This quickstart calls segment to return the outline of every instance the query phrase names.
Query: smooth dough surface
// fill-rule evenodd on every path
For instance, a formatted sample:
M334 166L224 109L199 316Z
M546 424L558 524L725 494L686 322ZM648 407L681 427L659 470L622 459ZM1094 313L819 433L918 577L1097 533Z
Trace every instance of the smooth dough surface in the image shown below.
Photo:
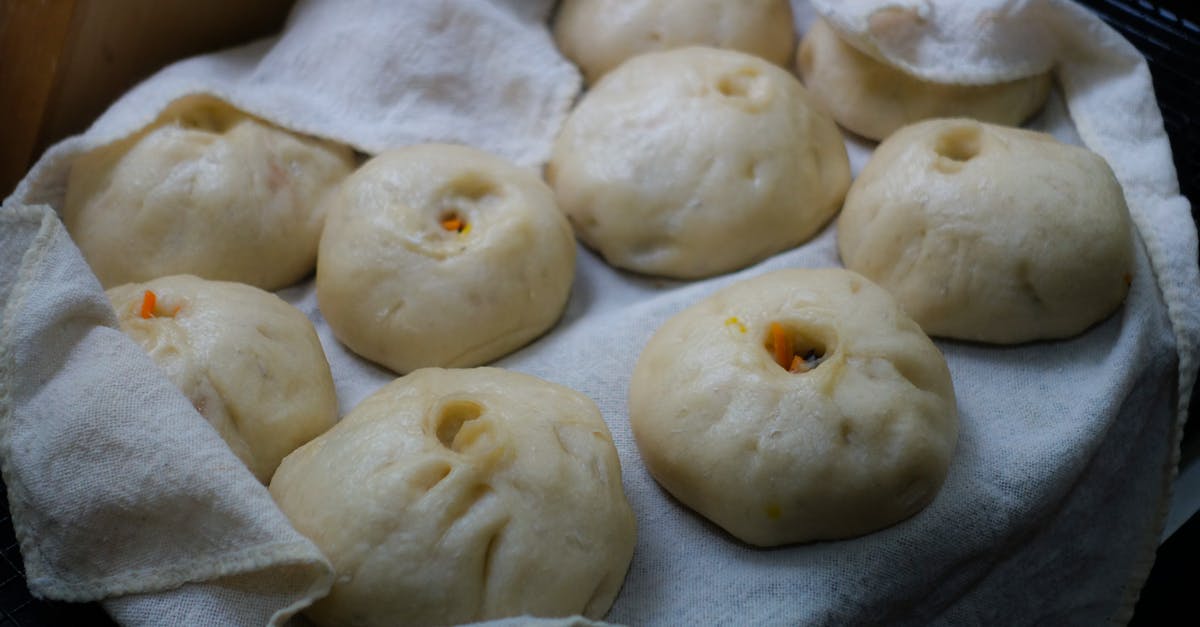
M330 368L311 322L302 312L272 294L245 284L211 281L184 274L110 288L107 293L117 313L121 329L139 343L261 482L267 483L283 457L333 426L337 416L336 396ZM156 297L147 317L142 316L146 290Z
M1065 144L1043 133L958 119L926 121L901 129L880 145L852 187L837 226L839 251L844 265L885 287L929 335L996 343L1010 343L1074 336L1112 313L1123 301L1132 277L1133 245L1131 223L1121 187L1103 158L1083 148Z
M627 59L642 53L696 45L738 50L755 55L781 66L787 65L796 43L791 7L787 0L635 0L564 0L559 6L554 25L555 41L564 55L580 66L588 83L593 83Z
M521 347L555 324L567 301L574 275L575 243L570 225L555 205L553 193L533 170L520 168L490 154L462 146L430 144L403 148L380 154L358 169L330 199L326 228L321 240L316 284L321 311L337 337L357 354L401 373L428 366L466 367L483 364Z
M852 537L881 529L915 514L933 499L946 475L957 438L957 414L950 374L941 353L884 291L857 274L839 269L778 271L732 285L671 318L651 338L634 368L629 395L630 420L641 456L656 480L679 500L745 542L761 546ZM805 372L781 367L774 356L772 323L780 325L788 350L811 368Z
M1046 101L1052 82L1051 72L1012 81L988 85L941 84L922 80L863 53L841 39L825 20L817 20L803 38L797 56L797 68L812 96L846 129L869 139L881 140L902 126L922 120L943 117L967 117L993 123L1016 126L1038 111Z
M700 278L737 269L799 244L814 235L838 210L851 177L843 138L832 120L814 107L800 83L786 71L757 57L734 51L695 47L642 55L628 61L589 91L567 120L555 144L546 175L581 239L614 266L648 274L679 278Z
M320 625L447 625L519 615L602 617L615 599L631 560L635 542L635 519L623 492L620 463L609 432L594 402L575 391L528 375L491 368L452 370L420 369L382 388L350 412L335 428L285 459L270 486L271 494L299 531L314 541L339 574L330 594L306 612Z
M350 148L291 134L208 96L192 96L175 101L151 126L128 138L81 155L72 165L63 213L65 225L104 287L177 274L191 274L210 279L243 282L273 291L296 282L313 270L323 220L318 200L353 168L353 154Z

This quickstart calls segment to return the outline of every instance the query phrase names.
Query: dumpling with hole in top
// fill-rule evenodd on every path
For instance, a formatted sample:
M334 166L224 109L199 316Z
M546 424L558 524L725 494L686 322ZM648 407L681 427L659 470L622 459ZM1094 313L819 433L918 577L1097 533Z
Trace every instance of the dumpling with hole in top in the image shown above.
M136 341L261 482L267 483L283 457L334 425L337 417L337 400L330 368L311 321L299 310L271 293L245 284L207 280L187 275L176 275L138 284L126 284L107 291L122 330Z
M599 252L611 265L641 273L683 279L701 278L735 270L807 241L836 214L850 181L849 161L840 131L789 72L758 57L729 50L693 47L639 55L623 63L583 96L558 136L545 174L582 241Z
M291 133L209 96L189 96L172 103L152 124L135 135L84 154L72 163L63 211L64 224L104 287L178 274L190 274L213 280L238 281L272 291L295 283L313 271L323 220L320 199L354 168L353 152L347 147Z
M316 284L320 309L337 338L357 354L402 374L424 366L463 367L484 364L523 346L553 326L565 307L574 275L575 245L570 225L558 209L552 193L535 171L518 167L498 157L465 146L425 144L384 152L366 163L330 197L325 231L321 239Z
M881 144L852 186L837 225L839 253L845 266L884 286L929 335L1003 344L1074 336L1109 316L1123 302L1133 276L1133 228L1121 185L1103 158L1085 148L1064 144L1048 134L960 119L921 122L899 130Z
M941 352L885 291L856 273L840 269L777 271L731 285L669 319L647 343L634 369L629 391L629 418L639 451L653 477L680 501L744 542L762 546L854 537L887 527L916 514L934 499L946 477L957 440L958 420L950 373Z
M331 561L337 576L330 594L305 612L319 625L448 625L515 616L559 617L580 614L597 620L607 612L622 585L635 545L635 518L623 492L620 463L608 429L594 402L577 392L528 375L492 368L454 370L420 369L384 387L360 403L336 427L286 458L270 484L270 492L297 530L312 540Z

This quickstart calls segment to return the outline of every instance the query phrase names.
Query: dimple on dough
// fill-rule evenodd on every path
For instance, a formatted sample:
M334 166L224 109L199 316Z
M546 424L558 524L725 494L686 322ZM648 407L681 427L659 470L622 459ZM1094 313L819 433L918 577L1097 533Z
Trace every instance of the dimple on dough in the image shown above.
M1133 249L1131 224L1122 189L1104 159L1086 149L1059 142L1050 135L961 119L926 121L901 129L880 145L851 188L837 226L839 251L844 265L885 287L930 335L994 343L1011 343L1074 336L1112 313L1124 299L1132 277Z
M296 282L313 270L323 219L318 200L354 167L350 148L289 133L208 96L190 96L174 102L149 127L130 137L83 154L72 164L63 212L64 224L98 278L107 287L176 274L192 274L215 280L239 281L273 291Z
M580 238L614 266L648 274L686 279L706 277L740 268L808 240L837 212L850 180L850 169L841 134L831 119L813 106L807 93L790 73L759 58L733 51L694 47L642 55L628 61L586 94L567 120L555 144L546 175Z
M338 575L330 594L306 611L320 625L447 625L521 615L602 617L615 599L632 558L635 541L635 519L623 491L619 460L608 430L595 404L576 391L526 375L493 368L450 370L420 369L382 388L351 411L335 428L286 458L269 486L272 496L297 529L312 540L331 561Z
M519 348L554 325L566 304L574 276L575 242L570 225L557 208L552 192L534 171L521 168L489 154L463 146L427 144L384 152L363 165L330 199L326 228L321 240L316 285L321 311L337 337L356 353L402 374L426 366L468 367L483 364Z
M922 80L863 53L841 39L833 28L824 20L817 20L803 38L796 58L797 68L812 96L846 129L869 139L881 140L902 126L922 120L943 117L966 117L1003 125L1018 125L1038 111L1046 101L1052 82L1051 72L1047 72L1012 81L986 85L964 85L936 83Z
M564 0L558 7L554 25L555 40L564 55L579 65L588 83L593 83L627 59L642 53L695 45L733 49L753 54L781 66L787 65L794 48L795 35L791 8L787 0L741 0L734 2L723 0Z
M857 274L840 269L777 271L732 285L669 319L651 338L634 368L629 394L630 420L641 456L655 479L680 501L745 542L760 546L852 537L884 528L915 514L933 499L945 479L956 442L958 425L951 376L940 352L884 291ZM789 367L781 367L772 326L777 324Z
M330 368L311 322L302 312L270 293L244 284L204 280L193 276L179 275L111 288L107 293L116 311L120 327L143 348L260 481L267 484L283 457L334 425L337 415L337 400ZM156 296L144 313L147 290Z

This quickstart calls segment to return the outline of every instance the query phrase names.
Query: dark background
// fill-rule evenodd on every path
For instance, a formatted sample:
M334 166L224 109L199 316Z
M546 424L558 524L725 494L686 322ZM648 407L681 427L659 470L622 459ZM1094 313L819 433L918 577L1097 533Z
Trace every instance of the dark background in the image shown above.
M1166 129L1170 137L1182 193L1191 202L1193 218L1200 216L1200 128L1197 118L1200 114L1200 3L1193 0L1081 0L1140 49L1149 62ZM1200 515L1194 516L1159 547L1155 564L1143 590L1130 625L1138 627L1196 624L1194 595L1200 592ZM1182 445L1181 467L1200 462L1200 391L1192 395L1188 422Z

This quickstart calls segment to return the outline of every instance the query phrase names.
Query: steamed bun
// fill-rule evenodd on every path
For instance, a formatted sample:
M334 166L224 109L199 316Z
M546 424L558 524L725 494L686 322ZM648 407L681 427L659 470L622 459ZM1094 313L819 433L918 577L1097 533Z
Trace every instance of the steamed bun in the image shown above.
M405 147L380 154L362 166L330 199L326 228L321 240L316 285L321 311L336 336L354 352L402 374L426 366L475 366L496 359L528 343L554 325L566 305L574 275L575 243L571 228L556 206L553 194L536 173L475 149L462 146L430 144Z
M642 55L628 61L588 92L568 118L555 144L546 175L583 243L599 251L610 265L642 273L684 279L705 277L738 269L808 240L837 212L850 180L849 163L841 135L833 121L815 107L804 89L790 73L759 58L733 51L694 47Z
M903 307L930 335L994 343L1010 343L1074 336L1112 313L1122 303L1132 278L1133 240L1130 218L1121 187L1104 159L1086 149L1062 143L1046 134L960 119L927 121L901 129L881 144L852 186L837 225L839 253L845 266L870 278L892 293Z
M323 221L318 200L353 168L353 153L345 147L289 133L208 96L193 96L176 101L150 126L131 137L81 155L72 165L62 216L66 227L100 281L106 287L175 274L194 274L210 279L244 282L271 291L294 283L313 270Z
M337 402L330 368L311 322L302 312L272 294L244 284L212 281L181 275L156 279L145 283L123 285L107 290L123 331L138 342L260 481L267 483L284 456L332 426L337 418Z
M861 136L875 140L883 139L902 126L929 118L962 116L1005 125L1018 125L1040 109L1048 97L1052 81L1050 72L1001 83L981 85L944 84L925 81L863 53L841 39L834 29L824 20L817 20L804 37L797 54L797 69L814 98L845 128Z
M560 50L580 67L588 83L593 83L627 59L642 53L695 45L733 49L756 55L778 65L786 65L793 51L795 38L791 8L787 0L741 0L734 2L723 0L564 0L559 6L554 25L554 35Z
M839 269L816 270L794 269L774 272L730 286L671 318L652 336L635 366L629 392L630 423L641 455L653 477L676 498L744 542L761 546L851 537L875 531L914 515L932 501L946 477L957 438L958 422L950 373L940 352L886 292L855 273Z

